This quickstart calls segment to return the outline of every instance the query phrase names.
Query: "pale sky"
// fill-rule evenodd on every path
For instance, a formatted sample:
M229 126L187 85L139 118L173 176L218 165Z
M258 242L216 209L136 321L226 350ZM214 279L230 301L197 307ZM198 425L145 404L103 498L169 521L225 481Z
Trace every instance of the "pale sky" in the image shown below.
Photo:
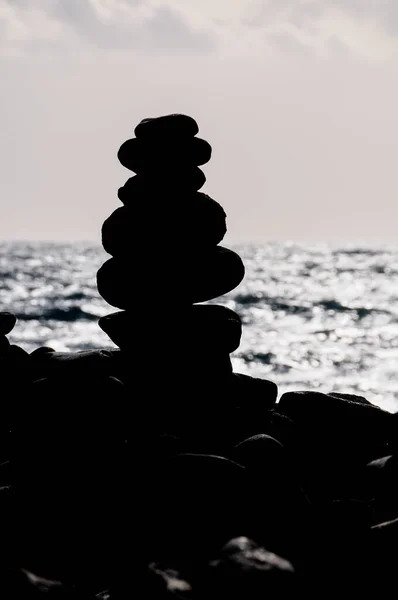
M198 121L201 135L213 146L212 161L203 167L208 180L202 190L224 205L229 230L224 242L284 240L303 241L356 240L398 243L398 0L0 0L0 239L87 240L99 242L102 221L120 205L116 191L132 174L117 162L116 151L142 118L173 112L188 113ZM150 223L139 225L150 235Z

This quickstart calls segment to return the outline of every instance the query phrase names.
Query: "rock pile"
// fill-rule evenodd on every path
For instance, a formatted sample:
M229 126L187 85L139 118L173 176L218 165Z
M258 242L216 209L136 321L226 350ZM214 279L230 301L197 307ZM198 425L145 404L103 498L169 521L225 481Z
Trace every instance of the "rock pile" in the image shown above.
M136 595L152 599L288 598L303 593L309 598L373 594L386 598L395 584L398 530L398 495L395 487L398 472L397 415L384 411L358 396L307 391L284 393L278 403L275 383L234 373L229 356L240 344L241 326L239 315L221 305L203 304L236 287L245 273L239 255L219 245L226 233L225 212L219 204L199 191L206 178L199 167L210 159L211 147L199 137L196 121L182 114L143 120L119 150L120 163L137 173L118 192L123 204L103 223L102 244L112 257L98 271L98 288L104 299L121 310L99 320L102 327L119 349L60 354L49 348L39 348L29 355L6 339L17 321L11 313L0 313L0 371L2 386L0 433L0 599L62 598L125 600ZM160 366L148 352L155 340L168 348L168 358Z

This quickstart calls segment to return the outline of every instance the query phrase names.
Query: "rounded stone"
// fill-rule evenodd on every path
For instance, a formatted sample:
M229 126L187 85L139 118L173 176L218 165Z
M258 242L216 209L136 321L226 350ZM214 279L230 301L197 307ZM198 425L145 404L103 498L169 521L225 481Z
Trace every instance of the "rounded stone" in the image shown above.
M171 310L168 314L168 318L158 322L156 318L153 319L153 326L146 324L144 332L140 331L142 326L134 314L129 311L117 312L100 318L98 323L101 328L119 348L129 350L140 335L147 336L150 329L156 329L157 334L170 345L184 346L187 353L195 354L210 349L215 353L223 352L228 354L237 349L240 343L242 328L241 320L238 314L224 306L214 305L194 305L185 309L180 309L174 314Z
M105 262L97 272L97 284L100 295L111 305L121 309L135 308L140 302L144 293L147 303L156 303L161 293L163 302L174 304L176 297L181 303L192 304L209 300L225 294L237 287L244 277L245 269L242 261L238 254L224 247L218 246L208 251L195 253L185 253L183 247L178 254L169 254L161 248L151 252L151 247L142 249L143 260L123 260L119 258L112 258Z
M16 323L16 317L12 313L6 312L0 312L0 335L6 335L10 333L14 327Z
M210 160L212 151L210 144L206 141L200 138L190 138L184 141L167 139L154 143L136 138L132 138L124 142L121 146L117 155L121 164L128 169L136 173L148 173L155 172L160 168L167 166L173 168L183 167L187 165L196 166L202 165L206 163Z
M171 169L167 169L159 170L155 173L142 174L129 178L125 184L118 191L118 197L123 203L127 203L131 197L137 196L142 197L148 197L155 193L165 196L167 194L172 197L177 194L190 193L198 191L206 182L206 177L203 171L197 167L187 167L180 171Z
M102 244L106 252L114 256L135 256L143 242L147 240L149 236L159 245L167 246L190 245L194 247L215 246L222 240L226 232L226 215L222 207L207 195L198 192L170 202L160 202L153 199L149 202L141 201L117 208L103 223L101 232L102 236Z
M194 136L200 131L197 122L189 115L175 113L177 114L171 114L159 116L159 117L143 119L134 129L134 134L140 138L153 138L162 137L166 135L178 137L182 138L187 137Z

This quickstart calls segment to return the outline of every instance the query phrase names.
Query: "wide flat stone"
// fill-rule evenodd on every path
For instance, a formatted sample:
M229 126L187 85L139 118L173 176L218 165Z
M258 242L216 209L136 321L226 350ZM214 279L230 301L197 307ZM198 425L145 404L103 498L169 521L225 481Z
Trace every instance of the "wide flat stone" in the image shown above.
M214 249L198 253L184 253L184 248L178 253L167 253L167 249L147 247L141 250L142 256L134 261L112 258L105 262L97 272L97 284L99 292L106 302L120 309L134 308L141 303L144 294L147 303L158 302L161 297L163 302L175 304L176 298L183 304L203 302L225 294L237 287L244 277L245 270L242 260L236 252L217 245Z
M143 332L140 321L132 311L117 312L106 316L99 319L99 325L110 338L119 348L128 350L151 330L156 331L157 336L163 340L167 340L168 347L177 349L183 347L186 354L194 356L201 352L210 350L214 353L230 353L237 349L240 342L242 326L239 315L226 307L217 305L194 305L185 309L171 310L162 319L158 319L156 313L149 318L153 325L146 326Z
M183 141L177 140L162 140L155 143L137 138L128 139L120 147L117 155L121 164L128 169L136 173L156 173L157 170L166 166L176 169L182 169L187 166L197 166L205 164L210 160L212 151L210 144L206 141L200 138L195 137Z

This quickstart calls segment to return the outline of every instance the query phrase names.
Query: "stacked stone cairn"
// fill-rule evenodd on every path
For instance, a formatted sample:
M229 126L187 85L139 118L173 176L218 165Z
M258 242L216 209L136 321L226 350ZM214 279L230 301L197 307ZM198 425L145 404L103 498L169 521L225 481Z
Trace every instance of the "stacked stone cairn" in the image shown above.
M145 355L145 362L154 365L150 355L157 338L161 340L162 354L173 355L174 371L179 364L186 370L188 357L191 364L206 353L208 369L211 358L217 369L239 345L241 330L240 318L236 313L223 306L197 304L213 299L234 289L243 279L244 267L240 258L235 252L219 245L226 232L226 216L222 206L199 190L207 179L199 167L210 160L212 150L208 142L196 136L199 127L193 118L178 114L143 120L135 129L135 137L124 142L118 151L118 158L123 166L136 173L119 190L118 195L124 206L115 210L102 226L102 241L104 249L113 256L99 269L97 277L99 292L108 303L123 310L100 320L100 325L121 350L129 351L133 347Z
M134 130L135 136L122 144L118 152L118 159L123 166L136 173L117 192L123 206L115 210L102 226L102 245L112 257L104 263L97 273L98 291L108 303L122 310L100 319L99 324L121 350L136 385L140 381L146 394L151 396L151 411L162 384L164 395L168 396L167 410L163 411L158 402L156 407L159 423L168 430L167 418L172 420L175 429L179 422L192 439L189 423L197 430L205 419L210 436L210 428L206 405L212 413L211 421L216 425L218 410L229 395L233 377L230 354L238 348L241 336L241 321L239 315L225 306L205 303L234 289L244 278L244 266L238 254L220 244L226 232L226 215L221 205L200 190L207 179L199 167L210 161L212 149L208 142L197 136L199 129L194 119L181 113L142 120ZM158 344L161 361L153 355ZM273 399L275 387L267 382L271 387Z

